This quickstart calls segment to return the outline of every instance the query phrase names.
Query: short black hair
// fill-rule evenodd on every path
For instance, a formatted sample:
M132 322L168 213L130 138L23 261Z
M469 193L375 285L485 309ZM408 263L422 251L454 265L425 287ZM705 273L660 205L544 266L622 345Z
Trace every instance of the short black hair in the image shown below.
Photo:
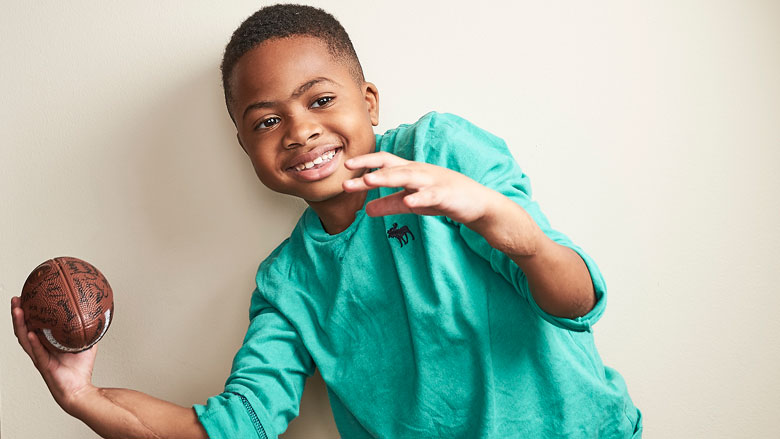
M222 78L226 104L229 112L232 99L231 86L229 80L235 65L242 56L265 41L276 38L286 38L294 36L311 36L319 39L326 44L330 53L338 60L346 62L354 79L359 83L365 81L362 68L349 36L343 27L332 15L321 9L305 5L289 4L277 4L260 9L244 21L234 32L225 49L221 66Z

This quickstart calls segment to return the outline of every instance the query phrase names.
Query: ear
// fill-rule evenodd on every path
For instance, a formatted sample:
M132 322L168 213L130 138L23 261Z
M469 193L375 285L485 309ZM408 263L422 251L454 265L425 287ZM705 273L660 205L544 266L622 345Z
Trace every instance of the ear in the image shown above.
M369 82L364 82L363 87L364 93L364 97L366 105L371 122L373 126L377 126L379 122L379 100L378 89L373 83Z
M248 153L241 140L240 135L237 131L236 136L237 140L239 144L246 154L248 155Z

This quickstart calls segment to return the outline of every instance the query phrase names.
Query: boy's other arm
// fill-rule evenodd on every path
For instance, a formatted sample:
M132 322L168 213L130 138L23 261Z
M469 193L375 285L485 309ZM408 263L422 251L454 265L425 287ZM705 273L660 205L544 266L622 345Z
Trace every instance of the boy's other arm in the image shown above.
M76 398L68 411L73 416L81 420L102 437L108 438L179 439L177 438L208 439L207 434L191 407L183 407L134 390L113 388L99 388L91 386Z
M485 187L490 193L483 215L470 223L463 223L468 227L483 236L490 245L504 253L517 264L526 276L531 294L541 309L554 316L572 318L583 316L593 309L597 301L590 273L583 259L571 248L558 244L545 235L528 213L519 205L501 193Z
M402 187L399 192L370 202L365 209L369 215L378 216L402 213L413 213L423 215L445 215L480 234L491 246L504 253L517 264L526 276L532 296L541 309L554 316L572 318L583 316L595 307L596 299L588 267L576 252L549 239L521 206L502 194L481 184L458 172L431 164L409 161L386 152L379 152L349 159L345 165L350 169L379 169L343 183L345 191L352 192L382 187Z
M78 354L53 354L44 348L35 333L27 330L19 298L13 297L11 303L12 322L17 340L39 371L56 402L69 414L83 421L103 438L151 438L155 439L174 438L208 438L193 409L179 406L136 391L124 389L99 388L92 385L91 376L96 354L96 346Z

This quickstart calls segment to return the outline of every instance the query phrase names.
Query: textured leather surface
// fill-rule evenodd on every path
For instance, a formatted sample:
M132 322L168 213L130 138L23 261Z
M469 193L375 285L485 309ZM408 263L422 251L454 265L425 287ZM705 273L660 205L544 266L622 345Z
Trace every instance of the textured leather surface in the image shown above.
M51 349L68 352L76 352L87 349L99 341L105 333L113 318L113 294L108 282L101 272L88 262L72 257L58 257L42 263L32 271L22 289L21 302L28 328L35 331L44 345Z

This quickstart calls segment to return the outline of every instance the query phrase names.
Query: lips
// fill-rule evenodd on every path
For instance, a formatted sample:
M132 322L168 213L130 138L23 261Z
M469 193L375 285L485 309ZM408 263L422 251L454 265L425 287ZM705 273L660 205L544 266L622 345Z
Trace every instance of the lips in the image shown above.
M321 148L318 152L317 148L309 153L301 154L290 161L293 165L286 168L286 172L293 178L302 182L309 183L322 180L328 177L342 167L342 157L343 147L339 147Z
M333 159L337 152L337 150L331 150L326 152L320 156L316 157L314 160L299 164L293 167L297 171L302 171L305 169L310 169L314 167L328 162Z
M297 156L288 162L290 164L286 167L286 171L295 171L299 172L305 170L322 166L332 160L337 153L342 149L340 146L326 146L316 148L306 153Z

